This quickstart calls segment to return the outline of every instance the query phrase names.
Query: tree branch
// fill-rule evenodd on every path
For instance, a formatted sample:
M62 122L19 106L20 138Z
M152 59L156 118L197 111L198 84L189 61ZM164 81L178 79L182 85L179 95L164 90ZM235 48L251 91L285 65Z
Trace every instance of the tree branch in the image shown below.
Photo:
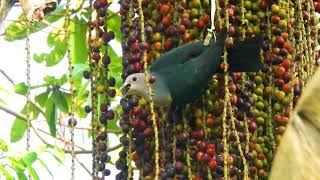
M81 150L77 151L74 151L74 154L91 154L92 152L92 150ZM122 147L122 144L119 144L115 146L107 149L106 152L110 152L118 149ZM69 150L64 150L65 153L71 154L71 151Z
M29 22L35 23L38 22L42 20L46 14L52 12L56 8L58 3L57 0L40 0L36 1L24 0L19 0L19 1L24 12Z
M4 75L7 80L13 85L15 85L14 81L13 80L4 70L0 69L0 73ZM31 100L30 101L30 102L36 109L40 111L40 112L45 118L45 114L41 107L36 104L36 103ZM25 94L24 96L26 97Z
M2 23L6 17L8 13L14 4L16 2L13 0L0 0L0 24L2 24Z
M6 72L4 70L0 69L0 73L4 75L7 80L12 84L15 85L15 84L12 78L10 78L10 76L6 74Z
M80 164L87 173L91 176L91 173L87 167L75 156L76 161Z
M28 121L27 117L22 114L16 112L0 104L0 109L4 111L9 114L10 114L22 120L27 122Z

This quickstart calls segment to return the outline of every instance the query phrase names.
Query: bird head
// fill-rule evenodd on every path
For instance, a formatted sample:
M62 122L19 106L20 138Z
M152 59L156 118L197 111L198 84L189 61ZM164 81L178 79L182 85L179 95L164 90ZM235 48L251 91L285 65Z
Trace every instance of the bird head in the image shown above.
M126 78L126 79L124 83L121 87L120 89L122 92L124 98L129 95L136 95L146 97L148 97L148 90L147 85L145 79L145 74L143 73L135 73L130 75Z

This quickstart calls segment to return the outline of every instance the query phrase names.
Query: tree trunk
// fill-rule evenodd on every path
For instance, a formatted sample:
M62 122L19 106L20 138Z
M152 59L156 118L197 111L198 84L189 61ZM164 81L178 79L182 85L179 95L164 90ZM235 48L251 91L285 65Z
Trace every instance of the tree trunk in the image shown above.
M53 11L54 11L58 4L58 0L19 0L22 8L29 22L35 23L41 21L45 15ZM4 20L12 7L16 2L19 2L16 0L0 0L0 26Z

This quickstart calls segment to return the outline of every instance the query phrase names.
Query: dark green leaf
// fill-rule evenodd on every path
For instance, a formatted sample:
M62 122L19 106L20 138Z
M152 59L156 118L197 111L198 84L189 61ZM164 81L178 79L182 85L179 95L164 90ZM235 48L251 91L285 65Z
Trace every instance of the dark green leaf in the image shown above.
M0 150L2 150L4 152L8 152L9 148L7 144L4 140L0 139Z
M79 19L76 15L71 22L70 25L70 30L72 33L70 37L70 45L71 55L73 63L78 64L84 64L87 60L88 56L87 41L86 37L87 27L86 22L83 18Z
M45 107L46 104L48 99L48 96L51 90L47 89L47 91L36 96L35 99L38 104L42 107Z
M51 176L52 178L53 176L53 174L52 173L45 162L41 159L38 157L38 161L47 171Z
M109 46L108 47L108 53L111 59L111 62L109 66L109 76L111 76L115 78L116 80L116 88L120 88L122 84L122 80L121 76L122 70L121 57L117 55L115 51Z
M115 39L120 42L121 42L122 37L121 30L121 18L118 14L111 12L113 11L108 11L108 18L106 22L107 22L107 24L108 30L113 31L115 34Z
M16 118L11 128L10 135L10 141L12 142L16 142L22 139L27 129L27 125L26 121L22 120L23 119ZM32 117L32 119L36 119L40 113L38 109L36 108L31 104L29 106ZM27 113L27 105L26 104L20 113L26 115Z
M49 127L51 135L54 137L56 137L56 127L57 117L57 113L55 101L55 97L54 92L50 97L46 106L45 114L47 123Z
M6 41L10 41L19 40L26 38L27 33L26 24L23 20L25 19L25 17L23 13L19 16L19 17L17 22L14 22L9 25L6 29L6 32L4 38ZM54 14L63 14L65 13L65 9L63 7L59 7L51 14L46 15L44 19L48 22L52 23L57 21L63 17L64 16L56 15ZM49 26L45 24L41 23L32 24L30 27L30 31L31 33L36 32L45 28Z
M47 42L48 46L49 47L54 49L49 53L34 54L34 60L39 63L46 61L46 66L51 67L49 66L53 66L57 64L62 60L66 53L67 49L66 42L66 38L64 34L62 32L58 31L59 32L54 32L49 34L47 38Z
M6 178L6 180L14 180L13 176L8 172L2 164L0 164L0 175L2 173Z
M67 93L64 93L58 90L57 90L52 93L55 93L54 98L55 96L55 103L60 110L65 113L68 113L69 112L69 108L65 95Z
M26 95L27 93L28 88L26 84L23 82L20 83L15 85L14 87L15 93L22 95Z

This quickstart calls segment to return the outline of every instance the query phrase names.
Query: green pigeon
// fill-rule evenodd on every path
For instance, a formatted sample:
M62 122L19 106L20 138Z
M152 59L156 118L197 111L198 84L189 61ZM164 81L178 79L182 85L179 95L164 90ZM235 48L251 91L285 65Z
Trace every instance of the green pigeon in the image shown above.
M215 73L224 72L220 69L220 65L223 60L223 52L227 36L227 32L224 28L217 36L217 40L211 40L208 46L203 45L203 40L196 43L190 43L176 48L164 54L157 60L149 66L147 70L149 75L148 79L153 92L152 100L157 107L178 107L187 104L200 97ZM260 68L260 45L263 39L261 35L259 35L244 41L234 43L232 47L227 49L228 55L228 63L229 65L228 72L257 72ZM134 73L127 77L121 89L124 97L131 95L141 96L150 102L150 96L148 87L145 78L145 73Z

